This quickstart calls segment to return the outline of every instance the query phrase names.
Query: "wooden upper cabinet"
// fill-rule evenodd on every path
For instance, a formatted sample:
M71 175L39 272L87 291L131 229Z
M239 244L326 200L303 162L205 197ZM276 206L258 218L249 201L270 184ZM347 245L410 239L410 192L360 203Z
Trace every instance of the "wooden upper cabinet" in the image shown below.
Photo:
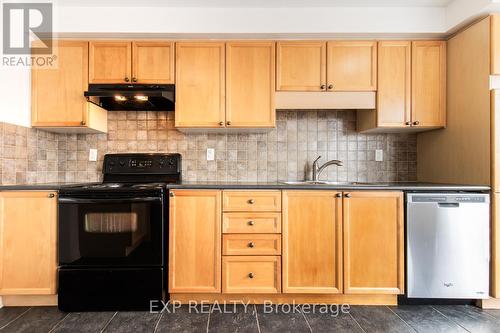
M344 294L402 294L404 290L404 247L403 196L402 192L375 191L377 192L351 192L345 195L343 203L344 213L343 217L344 275Z
M327 58L327 89L330 91L373 91L377 90L377 41L328 41Z
M275 72L275 42L228 42L226 45L226 125L230 127L274 127L275 123L276 113L274 108Z
M127 41L100 41L98 42L90 42L89 71L89 83L99 83L103 84L114 83L131 83L132 43Z
M378 84L377 107L377 126L384 127L401 127L410 125L411 117L411 42L407 41L382 41L378 43Z
M174 83L174 43L170 42L150 42L132 42L132 82L142 84L170 84Z
M341 192L329 191L283 191L283 221L282 230L283 242L282 246L283 252L282 256L283 268L283 293L342 293L342 197Z
M169 280L169 293L216 293L221 291L221 192L216 190L177 190L171 191L169 215Z
M57 267L56 247L57 237L57 196L55 192L26 191L9 191L0 193L0 295L56 295Z
M218 42L180 42L176 44L176 64L175 68L176 76L175 80L176 86L175 127L225 127L225 44Z
M276 91L326 91L326 42L318 41L293 41L287 42L277 42L277 80Z
M57 126L81 126L86 121L87 101L83 95L88 86L88 42L74 41L58 41L55 45L57 56L57 67L53 69L32 67L32 126L36 127Z
M490 59L491 57L490 66L490 75L500 75L500 18L500 14L491 14L490 17L490 54L491 52Z
M422 127L441 127L445 126L446 116L446 41L414 41L412 44L412 125Z

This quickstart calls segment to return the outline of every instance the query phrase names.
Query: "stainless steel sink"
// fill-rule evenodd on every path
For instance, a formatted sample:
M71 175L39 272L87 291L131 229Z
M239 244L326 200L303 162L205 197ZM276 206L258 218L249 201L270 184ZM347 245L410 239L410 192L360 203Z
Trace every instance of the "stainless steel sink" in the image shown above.
M291 185L354 185L357 183L349 182L344 182L324 181L317 181L307 180L305 181L289 181L283 182L284 184Z
M282 182L283 184L292 185L323 185L336 186L334 185L343 186L389 186L389 184L388 183L366 182L347 182L325 181L318 181L307 180L303 181L288 181Z

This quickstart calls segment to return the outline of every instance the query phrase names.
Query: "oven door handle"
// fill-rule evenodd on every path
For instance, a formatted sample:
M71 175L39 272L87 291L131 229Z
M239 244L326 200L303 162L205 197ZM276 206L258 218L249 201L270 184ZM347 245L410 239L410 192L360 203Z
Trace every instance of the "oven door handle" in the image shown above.
M69 203L76 204L80 203L91 204L95 203L96 204L119 203L126 203L147 202L160 202L163 200L159 197L142 197L120 198L116 198L112 199L106 198L81 198L63 197L59 197L58 202L61 203Z

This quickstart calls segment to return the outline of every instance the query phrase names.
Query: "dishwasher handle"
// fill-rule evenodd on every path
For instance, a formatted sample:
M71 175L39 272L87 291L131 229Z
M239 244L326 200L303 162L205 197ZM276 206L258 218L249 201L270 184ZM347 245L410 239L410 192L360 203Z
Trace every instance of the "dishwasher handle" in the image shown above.
M441 208L459 208L460 204L458 203L438 203L438 207Z

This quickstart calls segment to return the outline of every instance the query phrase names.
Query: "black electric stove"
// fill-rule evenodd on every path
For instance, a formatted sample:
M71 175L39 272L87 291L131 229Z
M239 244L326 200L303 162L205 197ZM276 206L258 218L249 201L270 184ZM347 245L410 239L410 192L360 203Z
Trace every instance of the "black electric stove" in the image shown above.
M104 157L103 182L65 187L59 192L59 270L58 305L62 311L133 310L148 310L152 301L164 300L167 283L168 219L168 198L166 184L181 181L181 158L179 154L109 154Z

